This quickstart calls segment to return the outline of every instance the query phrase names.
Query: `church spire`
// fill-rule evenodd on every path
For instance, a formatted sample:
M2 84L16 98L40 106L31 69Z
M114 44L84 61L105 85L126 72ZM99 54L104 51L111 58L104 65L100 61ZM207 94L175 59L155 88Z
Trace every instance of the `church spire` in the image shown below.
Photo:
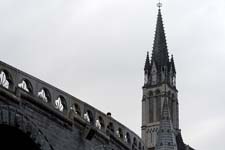
M157 6L159 7L158 12L156 28L154 41L152 55L152 63L154 60L157 66L157 67L161 67L166 66L168 65L169 59L167 45L165 33L163 25L162 15L161 12L161 8L162 4L159 2Z
M164 29L162 16L161 11L162 4L159 1L158 5L158 13L153 46L152 54L150 63L148 53L145 63L145 80L143 88L142 111L142 138L148 150L184 150L185 144L182 143L182 138L180 134L179 125L179 112L178 91L176 88L176 72L174 60L174 56L169 57L166 38ZM150 64L150 67L147 66Z

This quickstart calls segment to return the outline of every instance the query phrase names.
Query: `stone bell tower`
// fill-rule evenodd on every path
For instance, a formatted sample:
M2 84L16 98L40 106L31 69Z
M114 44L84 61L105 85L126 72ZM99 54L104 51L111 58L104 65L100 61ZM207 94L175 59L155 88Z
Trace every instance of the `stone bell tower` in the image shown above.
M144 69L144 84L143 88L142 111L142 138L145 144L149 150L154 150L162 148L163 144L165 145L165 141L170 139L164 139L170 137L172 142L166 143L167 146L171 147L171 149L177 149L176 142L176 137L179 133L179 113L177 93L176 84L176 73L174 61L173 56L169 57L165 33L163 25L161 10L161 3L159 3L159 6L155 34L153 49L151 55L151 60L149 57L149 53L147 53ZM164 113L166 116L162 113L167 111L168 109L168 113ZM161 122L168 122L166 124ZM162 131L166 133L159 133Z

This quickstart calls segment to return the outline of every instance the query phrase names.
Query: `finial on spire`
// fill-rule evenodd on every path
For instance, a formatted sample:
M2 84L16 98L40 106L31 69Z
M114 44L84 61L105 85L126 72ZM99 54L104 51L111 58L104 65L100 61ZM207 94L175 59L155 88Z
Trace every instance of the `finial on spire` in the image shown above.
M158 4L157 2L157 6L160 10L162 6L162 4L160 0L159 0Z

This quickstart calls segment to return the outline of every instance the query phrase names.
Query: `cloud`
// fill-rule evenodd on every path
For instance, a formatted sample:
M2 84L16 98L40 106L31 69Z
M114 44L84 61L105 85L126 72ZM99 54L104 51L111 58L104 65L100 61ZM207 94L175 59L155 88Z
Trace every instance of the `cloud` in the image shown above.
M141 103L143 79L143 70L146 52L152 50L157 11L155 2L147 0L142 1L118 0L47 0L30 1L26 0L0 0L0 44L1 60L60 88L105 112L111 111L113 117L120 121L140 135L141 127ZM162 13L167 37L169 52L174 55L177 71L177 86L179 91L180 113L180 122L185 141L189 144L205 150L218 149L225 149L222 136L224 132L224 119L218 114L224 114L224 94L225 72L224 67L225 63L224 54L225 24L224 15L225 2L221 0L209 1L193 1L176 0L174 1L163 1Z

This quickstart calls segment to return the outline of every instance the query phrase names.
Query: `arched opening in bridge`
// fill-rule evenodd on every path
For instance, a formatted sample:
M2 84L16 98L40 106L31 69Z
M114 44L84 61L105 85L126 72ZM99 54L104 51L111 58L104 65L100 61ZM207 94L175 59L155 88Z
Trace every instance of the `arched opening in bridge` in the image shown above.
M18 129L14 128L16 127L12 127L5 125L0 125L0 149L3 150L12 150L16 149L21 150L40 150L39 146L33 142L31 138L29 136Z

